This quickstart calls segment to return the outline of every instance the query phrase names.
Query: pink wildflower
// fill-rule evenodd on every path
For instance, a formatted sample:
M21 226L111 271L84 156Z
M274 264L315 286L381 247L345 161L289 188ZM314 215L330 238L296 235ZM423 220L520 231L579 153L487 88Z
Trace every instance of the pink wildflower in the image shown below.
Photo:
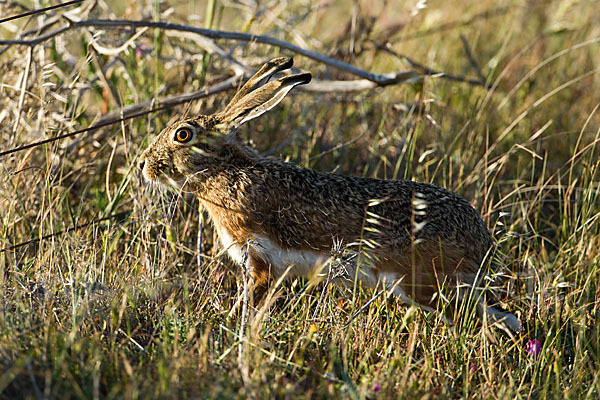
M475 373L477 370L477 366L475 362L471 362L470 367L471 373Z
M540 342L536 339L528 341L525 348L526 353L531 357L535 358L539 353L540 352L542 347Z

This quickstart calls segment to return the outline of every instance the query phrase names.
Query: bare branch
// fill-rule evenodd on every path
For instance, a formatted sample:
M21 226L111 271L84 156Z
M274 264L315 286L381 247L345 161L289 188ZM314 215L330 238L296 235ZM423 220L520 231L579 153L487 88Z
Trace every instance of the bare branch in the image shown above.
M473 68L476 72L482 82L486 82L487 80L482 71L473 53L472 52L470 47L465 36L461 34L460 37L462 43L465 50L465 52Z
M268 44L292 51L335 68L342 70L374 83L376 85L370 85L363 81L329 81L326 86L323 82L317 82L302 89L307 91L320 92L340 91L344 92L370 89L376 86L383 86L404 83L417 79L420 74L412 70L408 70L383 74L377 74L366 71L349 64L310 50L302 48L289 42L262 35L256 35L237 32L214 30L166 22L119 20L100 20L91 19L79 21L71 21L70 25L64 26L44 35L29 39L0 40L0 45L9 44L35 45L76 27L110 27L114 28L125 27L135 27L155 28L193 33L212 39L224 39ZM487 87L485 83L463 77L432 70L408 58L397 53L385 46L377 47L404 59L413 66L423 70L422 75L443 77L452 80ZM239 62L236 68L240 67Z
M213 39L225 39L250 42L264 43L286 49L352 74L375 83L380 86L402 83L407 71L395 72L384 74L375 74L358 68L352 65L310 50L302 48L289 42L262 35L256 35L237 32L214 30L166 22L144 21L90 19L79 21L71 21L69 25L64 26L37 38L27 39L0 40L0 45L12 45L16 44L33 46L71 29L79 27L96 27L100 26L105 28L132 27L130 28L144 27L155 28L195 33Z
M95 124L89 127L25 145L15 148L0 152L0 157L31 148L88 132L107 126L130 119L136 118L151 113L161 111L182 103L212 95L231 88L235 87L242 77L235 75L226 80L210 87L202 89L198 91L182 95L175 96L171 96L141 103L131 106L127 106L108 114L104 116ZM161 106L153 109L142 111L138 111L157 103L162 104ZM112 119L119 115L123 115L120 118Z
M120 108L103 116L98 123L90 127L1 152L0 157L16 152L77 135L132 118L163 110L172 106L217 93L235 87L244 76L248 76L252 72L249 67L236 60L209 39L224 39L268 44L292 51L330 66L363 78L349 81L326 81L316 80L300 90L311 92L344 92L370 90L376 87L416 81L425 76L438 76L475 85L488 86L481 82L432 70L406 57L395 52L386 46L377 46L389 53L402 58L421 71L409 70L384 74L376 74L357 68L352 65L300 47L288 42L267 36L200 28L187 25L164 22L90 19L84 20L72 20L65 16L69 24L43 35L28 39L0 40L0 45L12 45L16 44L33 46L77 27L134 28L156 28L203 36L206 40L196 40L197 44L212 53L216 53L230 63L235 72L234 76L214 86L191 93L152 100ZM122 51L143 33L138 32L116 49L106 49L93 42L94 48L109 53ZM149 110L141 111L157 102L162 106Z
M235 74L229 78L212 86L198 90L193 92L153 99L132 105L129 105L113 111L102 116L97 124L102 124L113 119L121 116L130 118L141 111L150 107L154 104L160 104L162 109L168 108L194 100L210 96L236 87L242 79L242 74ZM155 112L151 110L147 112Z
M94 224L108 220L113 219L123 219L127 217L131 212L131 210L125 211L101 218L82 224L67 229L63 231L59 231L36 238L4 248L0 250L0 254L6 252L15 250L22 247L42 241L47 239L87 227Z
M323 80L313 79L310 83L298 88L301 91L322 93L339 92L348 92L370 90L381 85L367 79L347 80L342 81L338 80ZM415 82L423 78L424 75L411 70L408 70L401 73L397 73L397 83L404 83Z
M128 47L133 46L136 39L143 34L149 29L147 28L143 28L137 32L131 37L123 44L116 48L111 48L105 47L99 44L97 39L90 34L89 40L92 46L99 54L111 56L116 56L125 51Z
M50 39L73 28L72 26L66 25L55 30L51 31L44 35L38 36L31 39L18 39L4 40L0 40L0 45L26 45L33 46Z
M63 3L47 7L39 9L32 10L24 13L12 16L6 18L0 19L0 23L8 22L9 21L20 18L36 14L41 13L58 8L69 6L73 4L79 3L84 0L74 0Z
M393 50L387 45L378 45L377 48L382 50L399 58L404 60L409 63L412 67L422 71L423 75L435 77L442 77L454 81L462 82L477 86L482 86L488 89L490 89L492 86L484 81L481 81L467 78L463 76L450 74L441 71L437 71L429 68L419 63L405 55L397 53Z

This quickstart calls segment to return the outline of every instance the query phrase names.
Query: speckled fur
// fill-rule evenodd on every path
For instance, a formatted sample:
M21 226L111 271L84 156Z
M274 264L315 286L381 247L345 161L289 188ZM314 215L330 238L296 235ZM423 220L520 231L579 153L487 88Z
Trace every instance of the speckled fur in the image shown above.
M440 286L455 287L460 283L479 284L484 273L478 273L494 249L494 241L477 211L464 199L452 192L431 184L400 180L394 181L346 176L303 168L277 159L264 157L238 139L236 122L287 85L292 87L308 81L305 73L295 81L293 75L261 86L257 80L249 82L224 111L216 115L185 118L163 130L142 155L144 175L150 180L170 184L194 193L208 212L219 234L235 244L236 252L250 240L249 259L257 285L266 285L276 270L286 269L285 265L270 265L275 260L281 260L281 256L266 254L264 248L277 248L288 251L324 254L323 261L330 254L334 240L341 240L345 243L370 243L372 246L354 244L374 254L374 276L382 275L402 277L399 288L417 303L433 308L432 298ZM172 137L182 126L194 131L194 139L185 145L175 142ZM291 61L276 59L270 67L263 67L263 78L291 65ZM261 246L257 238L268 242L268 246ZM232 253L232 258L241 260L237 253Z

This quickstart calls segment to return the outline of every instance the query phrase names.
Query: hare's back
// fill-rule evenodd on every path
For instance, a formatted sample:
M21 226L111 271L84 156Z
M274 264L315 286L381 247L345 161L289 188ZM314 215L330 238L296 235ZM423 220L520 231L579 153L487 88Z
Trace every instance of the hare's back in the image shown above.
M479 214L466 200L455 193L432 184L403 180L384 180L341 175L321 172L284 163L277 163L262 169L258 192L263 192L260 201L264 208L268 224L284 234L289 229L291 235L313 243L324 242L317 247L330 246L333 236L348 242L363 238L375 240L382 247L402 251L416 241L436 243L443 242L464 248L464 252L482 257L494 242Z
M479 214L465 199L453 192L433 184L402 180L381 180L368 178L346 177L349 186L354 186L353 192L358 194L365 211L365 225L384 235L391 235L397 239L399 247L403 247L410 243L423 241L452 243L454 247L464 247L469 254L487 252L493 242L490 234Z

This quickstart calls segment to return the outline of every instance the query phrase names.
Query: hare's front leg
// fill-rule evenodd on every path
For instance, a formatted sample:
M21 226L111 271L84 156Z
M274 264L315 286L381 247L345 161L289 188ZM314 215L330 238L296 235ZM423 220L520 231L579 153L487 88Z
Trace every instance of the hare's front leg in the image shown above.
M251 280L250 288L251 298L253 301L254 305L258 305L266 293L270 282L270 265L258 256L250 252L248 262Z

